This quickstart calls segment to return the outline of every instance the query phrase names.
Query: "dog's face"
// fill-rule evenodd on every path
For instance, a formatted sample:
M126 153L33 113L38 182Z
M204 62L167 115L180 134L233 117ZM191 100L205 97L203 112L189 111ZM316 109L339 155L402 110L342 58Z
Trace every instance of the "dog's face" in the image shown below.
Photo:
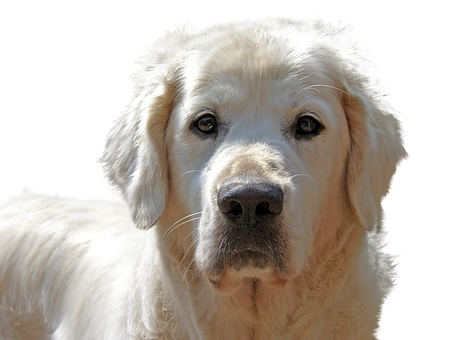
M135 106L135 113L127 113L112 132L105 156L110 178L121 188L132 208L134 219L139 227L149 227L162 213L175 215L165 219L176 224L164 226L166 237L173 237L175 227L182 229L185 242L174 241L182 254L191 256L198 270L219 290L228 291L240 285L244 278L258 278L271 285L280 284L300 274L309 256L332 241L341 226L354 219L365 228L372 228L380 213L380 200L387 190L398 159L404 154L394 118L380 111L361 89L359 79L345 75L345 65L323 46L294 44L251 31L232 34L226 30L201 38L192 45L192 52L185 52L180 65L166 75L167 80L159 83L155 74L136 88L143 96ZM133 140L128 151L118 144L117 139ZM167 208L173 204L180 205L181 217L176 212L178 207Z
M172 158L171 177L180 197L189 204L191 213L202 212L195 224L195 257L200 268L214 283L230 275L236 277L249 276L278 281L301 270L321 216L329 215L327 199L345 200L344 174L349 142L348 126L341 102L341 93L330 84L325 84L315 74L321 70L313 70L310 78L303 72L302 65L290 66L290 56L274 61L274 52L245 47L248 53L226 64L221 50L213 52L217 56L206 62L193 63L199 67L189 71L200 75L200 79L186 84L184 95L173 110L167 135L168 151Z

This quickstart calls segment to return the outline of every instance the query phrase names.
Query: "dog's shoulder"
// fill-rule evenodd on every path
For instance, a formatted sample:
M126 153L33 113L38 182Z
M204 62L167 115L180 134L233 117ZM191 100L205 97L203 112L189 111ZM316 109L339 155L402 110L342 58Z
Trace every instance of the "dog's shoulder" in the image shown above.
M365 236L364 243L358 258L359 261L356 273L356 279L359 287L361 287L361 292L364 300L366 300L369 308L376 308L376 314L380 307L381 302L390 292L394 286L395 272L394 258L385 252L385 245L382 241L386 234L379 226L370 231Z
M71 229L102 229L131 230L132 224L129 217L129 212L127 206L123 203L89 200L80 200L51 196L31 194L28 193L12 199L0 208L0 228L8 228L8 225L16 230L22 230L26 229L30 230L39 228L44 229L46 225L52 225L52 230Z

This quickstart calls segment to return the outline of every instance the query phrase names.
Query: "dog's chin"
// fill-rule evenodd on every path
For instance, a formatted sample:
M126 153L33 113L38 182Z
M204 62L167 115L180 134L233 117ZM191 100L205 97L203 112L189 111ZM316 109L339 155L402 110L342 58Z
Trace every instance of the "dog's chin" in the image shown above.
M249 286L256 280L260 280L265 284L274 287L280 287L285 285L290 277L280 269L277 269L270 257L259 251L245 250L233 254L226 262L225 266L220 274L208 274L208 280L215 291L219 293L228 295L233 293L242 287Z

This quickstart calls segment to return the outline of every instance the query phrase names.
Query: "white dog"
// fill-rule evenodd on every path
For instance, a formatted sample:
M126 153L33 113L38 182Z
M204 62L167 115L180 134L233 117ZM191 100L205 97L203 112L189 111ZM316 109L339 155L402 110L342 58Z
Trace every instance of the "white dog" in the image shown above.
M0 245L0 339L52 339L57 340L106 339L222 339L234 340L291 339L374 339L381 302L390 289L392 270L388 256L381 254L380 235L381 200L387 192L398 161L405 155L397 121L388 111L361 70L363 63L350 45L345 45L345 33L320 24L274 20L264 23L226 25L195 33L180 31L167 35L145 59L136 80L134 98L109 135L103 160L111 183L120 189L132 213L132 221L126 207L109 203L72 201L57 198L27 197L4 208L1 214Z

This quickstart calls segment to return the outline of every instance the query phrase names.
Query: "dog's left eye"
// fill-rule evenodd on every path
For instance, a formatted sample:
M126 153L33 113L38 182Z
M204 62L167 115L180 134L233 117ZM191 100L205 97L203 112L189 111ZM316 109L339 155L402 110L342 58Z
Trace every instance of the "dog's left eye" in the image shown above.
M206 114L198 118L194 123L194 129L198 132L204 134L212 134L217 132L217 122L215 116L212 114Z
M315 135L320 134L319 133L323 126L322 125L317 119L310 115L302 115L298 120L296 124L296 137L302 138L307 137L311 137Z

